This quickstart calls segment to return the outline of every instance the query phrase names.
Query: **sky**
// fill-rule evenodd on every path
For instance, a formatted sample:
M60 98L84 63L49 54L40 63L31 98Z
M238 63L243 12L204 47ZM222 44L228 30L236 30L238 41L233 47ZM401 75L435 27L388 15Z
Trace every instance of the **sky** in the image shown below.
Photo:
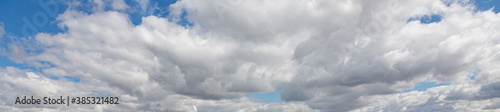
M292 111L304 112L319 111L329 112L416 111L500 111L500 53L500 9L500 1L496 0L295 0L288 1L276 0L263 1L213 0L68 0L17 1L0 0L0 111L131 111L185 111L189 112L236 111L257 111L261 112ZM21 96L49 97L60 96L111 96L120 98L120 105L73 105L69 106L47 105L22 105L14 104L16 98Z

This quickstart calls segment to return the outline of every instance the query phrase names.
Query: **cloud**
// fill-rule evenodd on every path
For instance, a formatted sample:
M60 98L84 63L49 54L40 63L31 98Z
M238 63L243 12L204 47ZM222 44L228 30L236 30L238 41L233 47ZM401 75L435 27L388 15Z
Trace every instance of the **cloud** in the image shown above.
M473 12L471 5L456 2L446 3L439 1L352 1L296 1L292 2L280 1L269 1L264 4L249 1L205 2L198 2L186 0L171 6L174 14L179 14L183 11L187 12L188 20L200 28L219 33L229 35L239 41L262 43L268 43L282 40L276 35L297 35L301 33L309 34L300 38L288 38L284 40L296 42L291 60L295 62L296 71L292 80L278 87L284 90L282 98L286 101L305 101L311 108L332 111L346 111L362 107L370 103L363 99L375 95L393 94L402 91L406 82L414 83L426 80L435 80L445 82L458 82L467 78L467 72L474 69L492 66L493 63L478 63L495 58L496 54L483 54L482 52L495 49L498 43L494 42L499 35L485 32L494 32L493 29L498 29L498 22L488 21L499 16L490 11L478 12ZM428 24L413 21L408 23L409 18L438 14L443 17L440 22Z
M432 0L410 1L383 0L379 1L337 0L329 1L311 1L307 0L287 1L209 1L181 0L170 6L170 15L165 18L153 16L143 17L140 25L133 25L126 12L109 10L97 11L89 14L74 10L68 10L57 17L59 27L67 30L57 34L40 33L34 36L34 46L42 52L28 53L21 61L40 69L40 73L9 67L2 71L2 86L7 87L0 93L14 93L2 98L8 100L21 94L60 95L89 95L96 90L114 95L119 95L125 99L120 107L126 109L152 111L300 111L379 111L468 111L497 108L494 102L498 102L499 62L498 56L499 44L500 15L490 11L475 11L474 6L462 1L438 1ZM256 92L270 92L278 89L283 90L282 99L288 102L268 104L251 100L247 95ZM451 85L431 88L421 92L416 91L400 93L421 81L451 82ZM440 15L441 21L427 24L417 21L407 21L413 18L425 17L431 15ZM53 80L46 77L58 77L62 79L66 76L80 78L83 83L66 80ZM109 106L98 107L82 106L82 109L109 110ZM183 17L194 26L181 26L177 23ZM0 107L9 110L21 109L16 105L8 105ZM473 81L469 78L477 68L481 70ZM145 10L150 1L141 1L139 6ZM42 88L33 88L34 85L47 85ZM29 81L34 83L22 84Z
M0 22L0 37L4 37L3 36L5 33L3 22Z
M91 1L93 2L95 6L93 7L93 11L103 11L107 9L108 8L110 8L114 10L125 10L130 7L124 2L126 1L120 0L111 0L113 1L107 0L95 0Z
M254 111L258 112L281 111L311 111L313 112L318 110L313 110L309 108L304 103L293 102L284 104L276 103L268 104L261 102L256 102L250 99L246 98L239 98L228 100L207 100L193 99L175 95L168 97L172 100L164 100L159 102L155 102L150 105L142 106L143 110L160 111L198 111L202 112L221 111Z
M468 83L443 86L431 88L426 91L415 91L404 93L393 94L389 95L377 96L373 97L374 102L363 108L356 109L356 111L407 111L411 112L428 111L498 111L498 108L496 108L497 102L500 100L497 98L489 98L481 99L473 98L477 95L482 95L483 88L481 85L473 84L473 82L468 82ZM459 99L451 99L451 97L457 98Z
M115 10L124 10L130 7L124 2L126 1L120 0L114 0L113 2L112 0L111 7Z
M115 12L106 12L89 15L74 11L70 11L65 13L58 18L62 21L60 25L68 28L68 33L54 35L40 34L35 37L41 46L54 46L51 48L47 48L45 52L33 57L29 61L48 61L57 66L64 66L70 72L84 72L76 77L104 80L131 93L138 95L151 97L156 95L145 94L151 89L160 92L164 90L181 94L193 96L205 99L215 99L240 97L244 93L251 92L270 91L277 84L274 80L278 81L285 80L287 74L279 74L290 68L283 66L292 62L275 58L288 55L278 50L286 45L269 46L270 50L259 46L247 48L229 39L218 39L211 36L198 35L174 23L170 23L167 19L152 16L143 18L143 24L134 27L123 13ZM156 88L150 88L150 84L163 86Z
M494 83L493 83L481 86L481 88L478 94L476 95L479 95L479 99L489 99L496 98L500 97L500 95L497 94L500 93L500 90L497 88L500 88L500 82L496 82Z

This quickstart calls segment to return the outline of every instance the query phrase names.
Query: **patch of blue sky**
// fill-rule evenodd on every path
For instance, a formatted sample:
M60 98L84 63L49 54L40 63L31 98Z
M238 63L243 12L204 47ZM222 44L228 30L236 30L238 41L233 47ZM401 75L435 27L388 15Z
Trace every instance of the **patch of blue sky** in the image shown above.
M470 80L474 80L478 74L483 70L480 69L478 69L472 72L473 74L470 76L469 77Z
M88 14L92 14L94 11L93 6L94 8L96 4L93 3L92 0L80 0L76 1L79 2L78 5L71 5L71 10L75 10L78 11L82 13ZM104 12L105 11L107 11L113 8L109 7L108 5L107 7L103 7ZM66 10L65 8L64 10Z
M48 2L51 0L44 0L29 2L20 2L16 0L2 0L0 3L0 22L3 22L5 29L7 35L11 35L17 37L29 37L33 36L38 33L42 32L51 33L58 33L64 30L59 29L57 25L56 19L55 17L59 14L63 13L68 6L63 3L55 2Z
M439 22L441 21L442 17L441 15L423 15L425 16L410 18L408 21L408 22L413 21L417 21L417 20L424 24L428 24L432 23Z
M4 55L0 55L0 67L5 68L7 66L22 66L24 65L20 64L14 62L6 56Z
M404 92L417 91L425 91L430 88L441 86L451 85L449 84L451 83L445 83L429 82L419 82L421 83L417 83L414 87L414 88L406 90L404 90Z
M476 6L477 10L481 11L485 11L488 10L493 9L492 11L497 13L500 12L500 0L473 0L472 3ZM439 22L441 21L442 17L443 16L435 14L433 15L426 15L418 17L410 18L407 22L415 21L419 20L420 22L424 24L428 24L432 23Z
M253 93L249 94L249 98L250 97L257 101L263 101L269 103L282 103L283 101L281 100L281 96L282 90L274 90L276 91L265 93Z
M55 76L49 76L49 79L56 80L60 80L60 78Z
M159 17L165 17L169 15L169 6L174 3L178 1L176 0L153 0L148 2L147 0L141 1L139 1L125 0L126 4L135 10L131 11L128 13L130 18L129 18L134 25L138 25L142 23L142 17L150 16L153 15Z
M176 23L179 25L181 25L185 27L191 27L194 25L192 23L188 21L187 16L187 12L184 11L181 15L180 19L181 18L182 19L178 22Z
M63 78L69 81L73 82L77 82L77 83L81 81L79 80L81 79L69 76L63 76Z
M41 32L53 34L64 32L64 29L59 28L57 25L56 17L60 14L67 10L69 6L64 2L50 2L53 0L45 0L29 2L21 2L14 0L2 0L0 3L0 21L4 24L6 35L10 35L19 38L31 37ZM167 16L169 13L169 6L178 0L153 0L146 3L146 7L142 10L143 9L141 4L135 1L130 0L126 0L126 4L133 8L138 8L136 9L132 9L129 11L124 11L124 13L128 13L131 21L135 25L139 25L142 21L142 17L153 15L163 17ZM82 0L80 5L77 7L72 6L72 9L89 14L93 12L92 8L95 4L88 0ZM4 38L1 42L2 45L5 45L5 42L9 42L9 40ZM113 9L109 6L104 8L105 11ZM181 25L188 22L184 19ZM6 46L1 46L5 48Z
M493 8L493 10L492 11L497 13L500 12L500 0L473 0L473 1L476 6L478 10L482 11L489 10Z

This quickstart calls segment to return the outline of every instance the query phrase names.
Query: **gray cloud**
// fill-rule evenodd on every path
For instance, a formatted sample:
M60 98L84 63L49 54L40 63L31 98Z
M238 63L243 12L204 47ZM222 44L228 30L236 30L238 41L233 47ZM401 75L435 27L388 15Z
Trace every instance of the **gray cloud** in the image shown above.
M496 82L494 83L493 83L481 86L481 88L478 94L477 93L479 99L489 99L496 98L500 97L500 82Z
M500 104L499 106L500 102L500 101L496 100L498 101L495 101L491 102L491 104L485 106L483 109L493 110L494 109L500 109Z
M479 89L475 91L471 91L465 88L458 89L450 91L445 99L448 100L485 100L492 99L500 97L500 95L498 95L500 92L499 87L500 89L500 82L495 82L489 84L481 85Z

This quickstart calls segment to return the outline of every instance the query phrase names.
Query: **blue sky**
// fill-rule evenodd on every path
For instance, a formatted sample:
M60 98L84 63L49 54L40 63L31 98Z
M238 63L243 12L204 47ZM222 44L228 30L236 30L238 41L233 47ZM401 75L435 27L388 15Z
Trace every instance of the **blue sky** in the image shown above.
M0 40L0 48L8 52L9 44L14 45L29 45L33 41L28 39L38 33L44 33L55 34L65 32L65 29L62 29L57 26L58 22L56 19L57 15L65 12L69 7L66 3L60 2L54 3L49 6L45 6L40 2L22 2L15 0L0 0L0 22L2 23L6 33ZM166 17L169 13L167 9L169 5L175 3L177 0L162 0L158 1L154 1L147 3L148 6L145 11L121 11L128 14L131 22L135 25L141 24L141 18L152 15L160 17ZM257 101L262 101L270 103L282 103L281 94L284 92L278 88L274 91L263 93L251 93L247 95ZM6 55L2 54L0 57L0 67L5 68L8 66L24 69L28 69L35 72L40 72L38 68L33 67L24 63L17 63ZM500 0L474 0L478 10L482 11L491 9L493 7L497 7L493 11L498 13L500 10ZM415 91L424 91L430 88L440 86L450 85L450 83L424 82L417 83L412 89L403 90L404 92ZM428 24L438 22L443 18L439 15L432 15L409 19L408 21L419 21L424 24ZM63 79L72 81L73 82L81 82L81 79L69 76L65 76L61 77L49 77L54 80L59 80ZM186 13L178 24L187 27L193 26L185 17ZM139 9L141 4L130 0L126 1L128 6ZM92 13L92 10L88 7L77 7L74 9L88 13ZM482 70L479 70L472 73L470 79L474 80L476 75ZM32 53L38 53L40 49L34 49L26 49ZM105 8L105 10L112 10L109 8ZM84 3L89 1L83 1Z
M493 10L493 11L498 13L499 11L500 13L500 1L498 0L474 0L475 4L476 3L478 11L479 10L489 10L494 7L496 7Z
M253 93L249 95L251 97L259 101L263 101L269 103L274 103L272 102L280 103L284 101L281 100L281 96L282 90L278 90L274 91L265 93Z
M440 15L426 15L422 17L410 18L408 21L408 22L413 21L419 20L420 22L424 24L428 24L438 22L440 22L442 18Z
M450 85L450 83L446 83L430 82L419 82L421 83L417 83L414 87L414 88L406 90L404 90L404 92L417 91L425 91L429 88L440 86L443 86Z

